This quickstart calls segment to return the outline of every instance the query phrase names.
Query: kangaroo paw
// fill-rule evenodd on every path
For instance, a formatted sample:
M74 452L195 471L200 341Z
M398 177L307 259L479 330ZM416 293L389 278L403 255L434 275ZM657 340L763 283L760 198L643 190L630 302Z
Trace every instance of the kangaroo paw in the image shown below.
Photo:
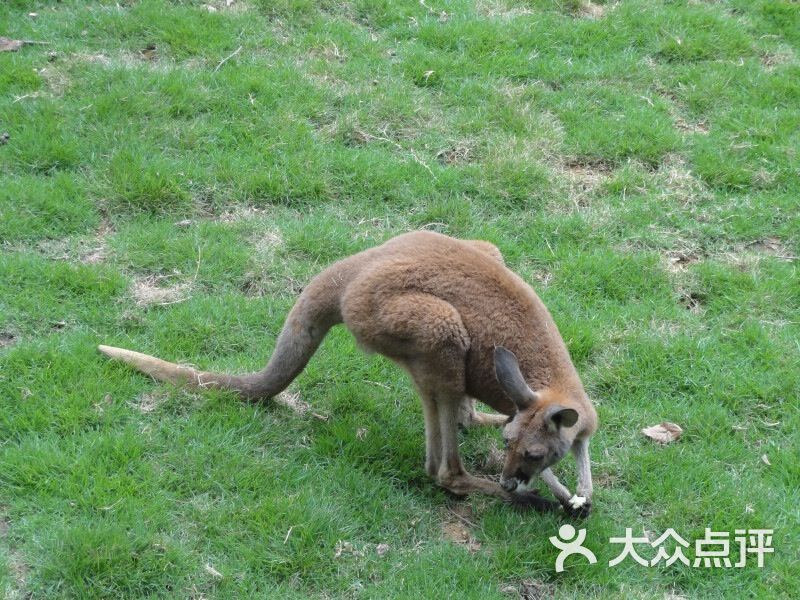
M579 496L572 496L569 500L562 504L562 506L566 514L572 518L585 519L591 514L592 504L590 499Z

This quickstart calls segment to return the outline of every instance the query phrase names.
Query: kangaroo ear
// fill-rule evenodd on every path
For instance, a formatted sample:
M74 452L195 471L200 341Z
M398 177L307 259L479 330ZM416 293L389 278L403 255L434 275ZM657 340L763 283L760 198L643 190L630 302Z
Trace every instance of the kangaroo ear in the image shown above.
M521 373L517 359L513 352L505 348L499 346L494 349L494 361L496 377L499 383L507 395L514 403L519 411L529 408L539 399L537 395L526 383Z
M557 428L574 426L577 421L579 416L577 411L573 409L564 407L557 405L553 405L547 409L547 413L545 415L545 420L553 423Z

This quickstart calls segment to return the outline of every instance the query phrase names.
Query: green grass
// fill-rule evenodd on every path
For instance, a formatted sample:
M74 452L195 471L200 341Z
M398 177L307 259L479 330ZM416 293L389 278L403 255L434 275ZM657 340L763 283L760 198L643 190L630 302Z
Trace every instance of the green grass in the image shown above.
M395 1L218 0L10 0L0 5L0 36L48 42L0 54L0 158L0 589L7 598L454 597L665 598L795 597L800 556L800 274L800 4L786 0L658 1L459 0ZM294 297L329 262L417 227L492 241L551 308L603 423L594 441L595 512L583 525L600 564L590 566L570 558L565 573L555 574L557 516L520 513L488 497L454 501L424 475L421 407L408 380L388 360L360 353L345 330L334 330L293 388L325 420L280 406L251 407L221 394L192 394L159 385L97 355L96 343L112 343L215 369L252 370L263 365ZM630 561L608 568L619 549L607 541L630 527L654 538L670 527L692 542L706 529L774 528L774 550L763 569L644 568ZM497 431L465 431L462 448L471 469L481 472ZM657 447L638 432L665 419L681 424L685 435L674 445ZM476 552L442 535L453 509L467 515ZM557 469L574 486L572 459Z

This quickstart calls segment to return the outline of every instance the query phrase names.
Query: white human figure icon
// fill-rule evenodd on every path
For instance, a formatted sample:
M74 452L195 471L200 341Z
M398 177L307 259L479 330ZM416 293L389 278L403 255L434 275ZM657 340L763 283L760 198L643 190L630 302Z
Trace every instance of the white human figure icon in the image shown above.
M577 533L577 538L575 528L569 524L564 524L559 528L558 537L552 536L548 539L555 547L561 550L556 560L555 566L556 572L562 572L564 569L563 565L565 558L573 554L580 554L587 558L591 565L597 562L596 557L592 551L582 546L586 536L586 529L580 529Z

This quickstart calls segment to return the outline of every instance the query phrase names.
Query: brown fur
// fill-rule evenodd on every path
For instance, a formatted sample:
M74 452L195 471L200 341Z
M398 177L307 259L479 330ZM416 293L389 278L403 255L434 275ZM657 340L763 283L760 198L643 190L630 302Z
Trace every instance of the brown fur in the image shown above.
M102 346L100 350L160 379L190 386L230 389L251 400L266 399L282 391L301 372L332 325L343 322L364 349L384 354L409 372L422 398L426 431L426 471L444 487L458 494L480 491L511 499L517 484L541 473L546 482L550 466L568 451L586 443L597 427L597 419L550 313L527 284L504 265L499 249L485 241L462 241L431 232L411 232L331 265L308 284L288 316L267 367L256 374L241 376L201 372L130 351ZM498 424L507 422L505 434L509 444L502 485L466 473L458 452L457 423ZM472 399L478 399L510 418L475 412ZM591 481L582 480L579 462L579 491L591 493ZM548 482L566 509L569 497ZM588 474L588 452L583 466Z

